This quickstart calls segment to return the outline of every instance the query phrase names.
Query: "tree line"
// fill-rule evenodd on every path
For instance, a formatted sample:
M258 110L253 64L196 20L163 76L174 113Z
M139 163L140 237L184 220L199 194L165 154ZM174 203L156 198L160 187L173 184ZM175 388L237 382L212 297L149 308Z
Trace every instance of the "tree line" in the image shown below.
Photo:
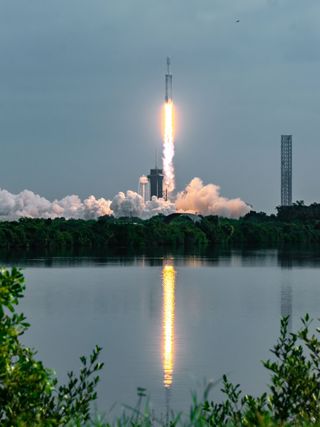
M63 218L51 219L38 219L22 218L16 221L0 221L0 248L7 249L15 248L34 249L94 248L143 250L152 249L190 249L220 245L239 246L274 247L287 244L320 244L320 204L315 203L307 207L301 201L289 206L278 207L276 214L267 215L266 213L252 211L238 220L222 218L215 216L199 216L179 215L175 214L170 216L158 215L146 220L135 218L115 218L111 216L105 216L95 220L68 219Z

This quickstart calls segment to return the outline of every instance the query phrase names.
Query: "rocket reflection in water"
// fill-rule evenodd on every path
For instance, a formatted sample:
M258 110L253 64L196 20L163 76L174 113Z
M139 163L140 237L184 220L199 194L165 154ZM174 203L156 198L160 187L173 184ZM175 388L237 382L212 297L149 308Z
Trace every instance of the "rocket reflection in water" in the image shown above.
M164 264L162 272L163 304L162 334L162 352L163 374L163 384L166 389L169 389L172 385L173 380L174 358L174 338L175 302L175 278L176 272L172 264Z

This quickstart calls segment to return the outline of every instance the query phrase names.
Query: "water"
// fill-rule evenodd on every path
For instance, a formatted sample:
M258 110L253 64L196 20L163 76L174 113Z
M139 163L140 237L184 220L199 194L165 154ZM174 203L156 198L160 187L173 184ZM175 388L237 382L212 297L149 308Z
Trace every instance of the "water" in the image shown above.
M294 329L299 326L299 320L306 312L318 319L320 312L320 289L319 276L320 258L316 252L303 252L251 251L207 256L119 258L115 257L23 258L3 262L23 266L27 282L27 290L20 308L27 316L32 326L23 341L38 350L38 355L48 367L54 367L59 377L65 379L67 371L79 369L79 355L88 354L96 344L103 347L102 358L105 364L99 389L98 409L108 414L112 407L111 416L120 413L122 403L135 406L137 386L146 388L153 406L158 413L165 413L169 407L177 411L187 409L191 401L191 392L196 390L200 397L206 381L219 379L223 373L228 373L233 382L240 383L246 393L260 393L266 389L268 376L260 361L271 356L269 350L278 336L280 315L291 315L290 327ZM212 390L211 398L219 397L219 385Z

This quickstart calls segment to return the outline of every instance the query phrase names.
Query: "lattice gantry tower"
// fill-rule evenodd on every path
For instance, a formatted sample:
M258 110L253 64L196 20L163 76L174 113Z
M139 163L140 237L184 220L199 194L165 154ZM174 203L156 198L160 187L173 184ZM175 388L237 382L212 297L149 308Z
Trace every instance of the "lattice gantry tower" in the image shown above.
M281 206L288 206L292 205L292 135L282 135L281 138Z

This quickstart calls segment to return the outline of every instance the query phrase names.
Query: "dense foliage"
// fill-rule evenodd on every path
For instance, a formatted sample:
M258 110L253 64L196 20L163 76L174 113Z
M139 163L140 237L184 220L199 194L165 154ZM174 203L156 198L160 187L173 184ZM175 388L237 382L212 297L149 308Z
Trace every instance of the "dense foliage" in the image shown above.
M95 220L63 219L31 219L23 218L17 221L6 221L0 222L0 248L6 249L15 248L63 249L90 248L122 249L140 251L156 248L171 249L191 249L222 245L239 246L274 247L287 244L320 244L320 204L313 204L307 207L301 202L297 202L291 207L277 207L277 215L269 215L252 211L244 217L237 220L208 216L182 215L174 214L167 217L159 215L147 220L142 220L138 218L117 218L106 216Z
M24 315L16 313L15 306L23 295L24 287L24 277L20 271L14 268L10 272L4 269L0 270L0 422L1 426L58 426L67 424L70 420L87 421L90 417L90 402L96 398L95 388L99 380L98 371L102 368L102 364L97 361L101 349L96 347L88 360L84 355L80 358L82 365L79 377L75 376L73 372L68 373L68 384L59 386L57 379L52 370L46 369L41 361L37 360L35 351L21 344L20 339L21 335L25 333L29 326Z

